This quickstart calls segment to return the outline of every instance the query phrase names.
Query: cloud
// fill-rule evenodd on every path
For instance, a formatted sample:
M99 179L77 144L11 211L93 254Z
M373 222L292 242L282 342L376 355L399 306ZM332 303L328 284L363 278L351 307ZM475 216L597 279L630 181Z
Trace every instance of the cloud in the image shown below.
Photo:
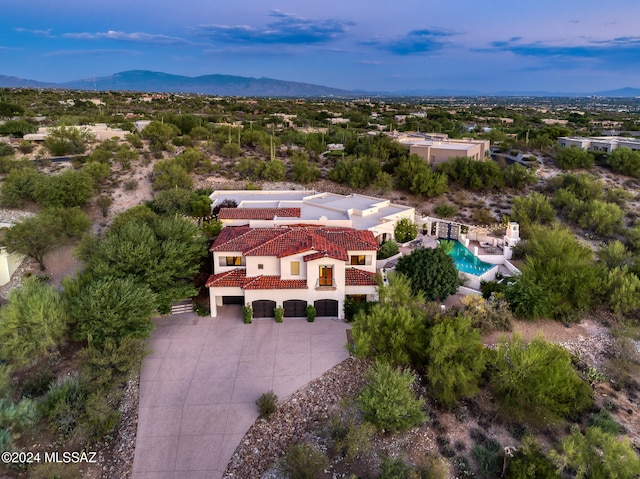
M408 32L404 36L392 39L384 40L377 39L364 42L361 44L372 47L380 50L384 50L397 55L408 55L428 53L442 49L449 43L448 39L456 34L435 29L422 29Z
M523 43L520 38L514 38L507 41L497 41L490 44L491 48L480 50L486 52L497 51L510 52L518 56L570 60L596 59L605 62L640 63L640 37L627 36L604 40L587 40L580 44L569 44L565 45L540 42Z
M199 25L191 29L196 33L217 42L236 44L315 44L328 42L344 35L354 23L335 19L315 20L305 19L298 16L277 11L270 11L269 16L276 19L263 27L254 27L246 25L235 26L227 25Z
M20 33L30 33L35 35L49 37L54 38L55 36L51 34L51 29L43 30L31 29L25 28L17 27L13 30Z
M140 52L131 50L113 49L78 49L76 50L61 50L51 51L43 54L45 56L49 57L66 56L99 56L117 54L139 55Z
M157 45L207 45L205 44L199 44L182 38L158 34L154 34L142 32L134 32L130 33L110 30L106 32L88 33L89 32L78 33L67 33L62 36L66 38L85 40L106 39L119 41L143 43Z

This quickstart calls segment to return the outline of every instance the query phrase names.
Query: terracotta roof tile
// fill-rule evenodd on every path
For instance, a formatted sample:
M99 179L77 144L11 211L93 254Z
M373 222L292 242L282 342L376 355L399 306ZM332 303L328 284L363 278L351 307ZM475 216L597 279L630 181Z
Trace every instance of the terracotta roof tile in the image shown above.
M246 281L246 270L243 268L237 268L229 271L211 275L206 283L206 287L242 287Z
M221 208L218 216L218 220L248 219L263 220L269 220L275 217L300 218L301 210L300 208Z
M247 290L270 289L306 289L308 288L306 280L284 280L279 276L259 276L255 278L249 278L243 288Z
M376 280L376 274L355 268L347 268L345 271L345 286L374 286L378 284Z
M279 258L307 251L322 252L327 256L344 261L348 261L348 250L357 250L374 251L379 249L372 232L347 228L321 228L308 226L302 227L260 228L238 227L225 227L212 246L210 251L227 251L232 252L239 251L246 256L274 256Z

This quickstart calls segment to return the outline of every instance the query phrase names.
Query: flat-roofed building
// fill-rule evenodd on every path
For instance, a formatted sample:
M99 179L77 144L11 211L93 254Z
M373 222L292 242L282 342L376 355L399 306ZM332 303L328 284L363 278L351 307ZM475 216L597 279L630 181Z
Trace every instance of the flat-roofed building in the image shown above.
M415 208L393 203L389 200L357 194L345 195L330 193L321 193L311 190L289 191L261 191L214 191L210 196L213 206L220 204L225 200L233 200L238 204L237 209L220 209L219 220L226 226L249 226L253 228L281 226L308 225L353 228L372 232L378 244L393 238L396 224L403 218L415 219Z
M409 147L410 154L415 154L423 158L432 166L448 161L453 158L458 157L465 157L480 161L484 160L490 153L490 144L489 140L474 139L470 138L456 139L449 139L446 134L408 134L397 136L397 141Z
M560 147L574 147L589 151L596 151L609 153L620 147L625 147L635 151L640 151L640 140L633 138L614 136L590 137L584 137L575 136L571 137L558 137L558 143Z

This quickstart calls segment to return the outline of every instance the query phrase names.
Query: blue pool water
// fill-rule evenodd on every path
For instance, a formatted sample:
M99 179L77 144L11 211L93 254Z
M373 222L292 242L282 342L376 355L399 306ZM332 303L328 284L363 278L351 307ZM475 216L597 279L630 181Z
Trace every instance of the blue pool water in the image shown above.
M453 258L456 268L461 272L478 276L483 274L490 269L495 266L495 265L484 262L472 254L471 251L458 241L451 241L453 248L448 254Z

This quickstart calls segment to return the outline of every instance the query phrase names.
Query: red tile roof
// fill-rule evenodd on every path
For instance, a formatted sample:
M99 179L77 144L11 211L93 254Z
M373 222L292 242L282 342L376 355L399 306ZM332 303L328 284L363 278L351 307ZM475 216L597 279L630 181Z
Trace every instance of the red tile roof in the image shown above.
M249 279L242 289L252 290L265 289L306 289L308 288L306 280L284 280L279 276L258 276L258 277Z
M322 252L323 256L327 256L344 261L348 261L348 251L353 250L376 251L378 247L372 232L347 228L336 228L305 226L295 227L266 228L252 228L244 227L225 227L212 246L210 251L240 252L245 256L274 256L280 258L307 251Z
M376 280L376 274L355 268L347 268L345 271L345 286L374 286L378 284Z
M246 270L243 268L237 268L229 271L211 275L206 283L206 287L241 287L246 281Z
M262 220L269 220L275 217L300 218L301 212L301 208L221 208L218 217L219 220L249 219Z
M230 271L211 275L206 284L207 287L239 287L246 290L271 289L307 289L307 280L284 280L279 276L272 275L266 276L260 276L247 278L245 268L237 268Z

